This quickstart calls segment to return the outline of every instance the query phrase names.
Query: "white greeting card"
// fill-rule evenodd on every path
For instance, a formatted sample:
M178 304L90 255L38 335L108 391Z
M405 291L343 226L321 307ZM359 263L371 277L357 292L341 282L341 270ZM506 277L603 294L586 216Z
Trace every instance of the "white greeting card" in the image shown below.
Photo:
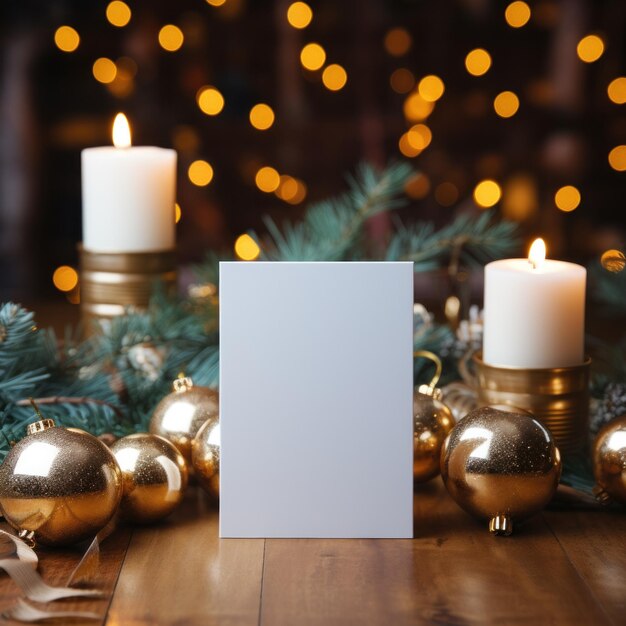
M412 537L413 519L412 461L413 327L413 263L299 263L229 262L220 264L220 414L221 418L220 537L296 537L379 538Z

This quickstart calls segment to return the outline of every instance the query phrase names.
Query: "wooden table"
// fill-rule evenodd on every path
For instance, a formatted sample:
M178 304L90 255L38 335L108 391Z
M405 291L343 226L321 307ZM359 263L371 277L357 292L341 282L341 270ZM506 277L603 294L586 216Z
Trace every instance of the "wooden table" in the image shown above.
M440 626L545 624L582 625L626 624L626 514L591 511L546 511L519 527L513 537L490 537L485 524L475 521L456 506L438 479L418 490L415 500L415 540L219 540L217 511L204 493L192 487L183 505L170 519L151 527L119 529L103 543L97 580L108 593L107 600L59 602L47 606L51 610L70 608L97 612L108 626L136 626L148 624L254 626L261 624L272 626L378 624L384 625L431 624ZM41 551L40 571L48 583L63 584L80 557L81 550ZM7 610L17 599L18 589L4 573L0 578L0 611Z

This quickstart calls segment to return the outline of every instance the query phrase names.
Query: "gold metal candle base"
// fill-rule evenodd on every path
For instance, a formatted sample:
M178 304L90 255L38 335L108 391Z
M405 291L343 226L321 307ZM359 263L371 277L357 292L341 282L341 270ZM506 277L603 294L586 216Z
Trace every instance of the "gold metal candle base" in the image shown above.
M562 368L530 369L493 366L484 363L481 354L475 354L474 359L478 387L479 403L483 405L504 404L528 410L550 430L562 455L568 455L582 450L586 446L588 433L589 409L589 372L591 360L588 358L582 365Z
M88 332L94 320L109 319L124 313L128 307L142 309L146 308L156 282L161 282L168 292L176 290L176 265L175 250L170 250L139 253L109 253L93 252L85 249L79 243L81 298L81 314Z

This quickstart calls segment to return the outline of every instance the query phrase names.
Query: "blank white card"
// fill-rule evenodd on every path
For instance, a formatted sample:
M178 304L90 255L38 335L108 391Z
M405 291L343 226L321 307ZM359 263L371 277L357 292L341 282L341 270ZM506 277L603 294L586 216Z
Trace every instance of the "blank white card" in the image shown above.
M262 263L229 262L220 264L220 414L221 418L220 537L407 538L413 535L412 428L413 358L413 263Z

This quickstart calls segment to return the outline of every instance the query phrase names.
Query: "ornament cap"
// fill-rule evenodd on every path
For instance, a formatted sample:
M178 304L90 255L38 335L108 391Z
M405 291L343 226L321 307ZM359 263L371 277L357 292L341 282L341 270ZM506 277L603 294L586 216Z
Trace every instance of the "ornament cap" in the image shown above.
M181 374L178 378L173 381L172 385L173 391L179 393L187 391L193 387L193 382L191 377L186 377Z
M423 384L418 387L418 393L429 396L438 400L442 398L442 390L436 387L436 385L441 377L442 369L442 363L440 358L435 354L429 351L423 350L414 351L414 358L426 358L432 361L435 365L436 370L434 375L429 384Z
M432 387L427 384L423 384L418 387L418 393L431 397L435 399L440 400L442 396L442 391L440 388Z
M32 435L43 431L56 426L54 420L47 418L42 419L27 425L27 435Z
M512 534L513 530L513 524L511 519L508 515L504 514L500 514L492 518L489 522L489 532L495 535L508 536Z

